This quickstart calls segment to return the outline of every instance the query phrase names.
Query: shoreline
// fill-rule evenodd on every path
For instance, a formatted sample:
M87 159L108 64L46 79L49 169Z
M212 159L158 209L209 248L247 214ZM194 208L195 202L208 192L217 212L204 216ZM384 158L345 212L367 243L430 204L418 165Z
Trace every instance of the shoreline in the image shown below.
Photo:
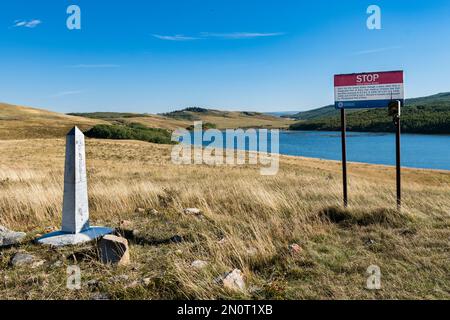
M339 160L311 157L297 155L293 155L278 153L281 158L296 160L302 160L324 162L334 163L340 165L341 161ZM129 142L136 143L151 144L159 146L165 146L169 147L173 145L165 144L159 144L147 142L139 140L103 139L87 138L86 141L93 141L118 142ZM444 169L423 168L417 167L402 166L402 170L419 171L430 171L436 173L450 174L450 170ZM65 138L44 138L22 139L0 139L0 144L7 143L13 143L16 141L27 141L31 140L42 141L61 140L63 142ZM359 165L392 169L395 169L395 165L380 164L374 163L363 162L353 161L347 161L348 164ZM244 151L254 153L259 153L259 151L250 151L244 150ZM242 151L240 148L239 151Z

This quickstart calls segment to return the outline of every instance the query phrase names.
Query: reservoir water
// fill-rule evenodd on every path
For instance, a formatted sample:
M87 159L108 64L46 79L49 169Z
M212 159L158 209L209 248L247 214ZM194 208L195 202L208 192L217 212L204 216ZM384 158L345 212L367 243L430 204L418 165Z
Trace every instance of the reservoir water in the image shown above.
M402 134L402 167L433 169L450 170L450 135L433 135L411 134ZM341 137L340 132L308 131L280 131L280 141L279 150L280 154L332 160L341 160ZM348 161L387 165L395 165L395 134L387 133L369 133L347 132L347 152ZM204 143L205 147L209 143Z

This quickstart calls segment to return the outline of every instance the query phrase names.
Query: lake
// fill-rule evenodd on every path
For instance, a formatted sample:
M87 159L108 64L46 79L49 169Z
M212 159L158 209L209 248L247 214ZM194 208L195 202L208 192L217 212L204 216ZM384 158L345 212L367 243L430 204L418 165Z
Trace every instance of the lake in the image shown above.
M406 167L450 170L450 135L433 135L411 134L403 134L401 143L402 159L402 165ZM294 132L285 131L280 133L280 153L288 155L300 156L333 160L341 160L341 136L340 132L297 131ZM387 165L395 165L395 134L387 133L367 133L347 132L347 155L348 161Z
M402 134L402 166L414 168L437 169L450 170L450 135L433 135L411 134ZM340 132L309 131L280 131L280 154L332 160L341 160L341 136ZM348 161L374 164L389 165L395 166L395 134L391 133L369 133L347 132L347 155Z

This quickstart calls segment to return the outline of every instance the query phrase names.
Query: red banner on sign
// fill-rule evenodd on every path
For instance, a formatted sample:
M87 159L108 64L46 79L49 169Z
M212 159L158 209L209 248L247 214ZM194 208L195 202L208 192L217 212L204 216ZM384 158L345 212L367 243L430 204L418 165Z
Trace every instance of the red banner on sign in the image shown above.
M348 86L356 86L388 84L398 84L404 82L403 77L403 71L394 71L392 72L385 72L365 73L355 74L335 75L334 81L335 83L335 87Z

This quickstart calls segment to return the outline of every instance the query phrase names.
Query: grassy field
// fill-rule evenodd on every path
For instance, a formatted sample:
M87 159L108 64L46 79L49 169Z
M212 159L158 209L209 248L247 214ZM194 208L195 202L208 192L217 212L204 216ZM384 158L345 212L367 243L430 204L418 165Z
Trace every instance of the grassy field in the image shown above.
M133 141L87 140L87 157L90 209L93 224L118 227L123 220L130 220L123 233L130 238L132 265L116 267L99 264L94 246L58 249L40 247L30 243L0 251L0 299L90 299L95 293L103 293L113 299L207 299L226 298L279 299L450 299L450 172L418 170L404 170L404 209L401 214L392 209L395 203L394 168L360 164L349 164L350 210L339 210L341 193L340 164L336 162L288 157L281 158L279 175L271 177L261 176L256 166L219 167L199 166L176 166L170 162L170 146ZM0 223L14 230L29 232L28 240L60 225L63 187L64 139L0 140ZM219 275L238 267L244 273L247 289L244 293L229 292L214 281ZM9 260L19 250L25 250L45 260L45 264L34 269L10 267ZM66 265L78 264L82 271L82 289L78 291L66 290ZM380 266L382 274L382 289L377 291L366 290L367 269L371 264ZM199 207L203 214L199 217L183 215L183 208ZM206 260L209 265L198 271L189 265L196 259ZM288 245L298 243L303 250L298 254L290 254ZM135 213L137 207L146 209L145 213Z

